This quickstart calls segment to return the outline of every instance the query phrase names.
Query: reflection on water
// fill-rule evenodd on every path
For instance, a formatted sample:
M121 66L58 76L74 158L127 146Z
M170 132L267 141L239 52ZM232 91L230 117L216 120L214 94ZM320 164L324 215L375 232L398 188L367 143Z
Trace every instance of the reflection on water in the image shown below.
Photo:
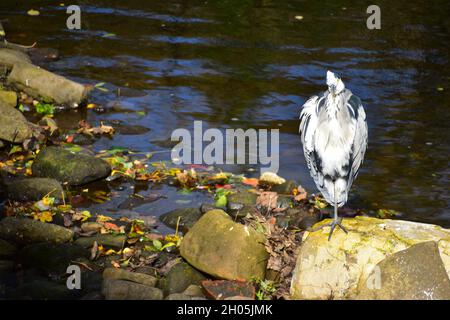
M66 10L50 1L33 1L21 2L2 0L0 15L9 20L7 24L8 38L13 42L30 43L37 41L40 46L60 49L62 59L44 67L86 83L106 82L109 93L94 92L93 101L106 105L115 104L114 112L96 113L91 110L57 116L62 126L75 127L78 119L85 116L93 123L103 120L120 120L124 126L133 125L147 127L150 131L134 135L118 133L113 140L102 138L94 145L97 150L117 146L124 146L140 151L167 150L168 146L157 142L168 140L173 129L183 127L192 128L194 120L204 120L208 127L229 128L280 128L280 175L297 180L310 190L316 190L306 169L297 132L300 106L309 96L324 90L326 69L330 69L341 74L347 86L363 99L369 123L369 146L364 163L350 195L349 205L371 208L391 208L404 212L405 218L450 226L449 169L449 111L450 73L449 69L450 23L447 16L450 6L449 1L378 1L382 11L382 30L370 31L365 28L366 7L355 1L287 1L237 0L212 2L175 0L165 1L81 1L83 31L70 31L65 28ZM140 208L141 212L163 211L176 202L161 205L158 201ZM29 17L24 13L32 7L41 10L40 17ZM156 159L169 159L169 152L157 154ZM296 14L305 17L300 21L295 19ZM228 169L237 171L246 169L233 167ZM123 94L116 96L118 87Z

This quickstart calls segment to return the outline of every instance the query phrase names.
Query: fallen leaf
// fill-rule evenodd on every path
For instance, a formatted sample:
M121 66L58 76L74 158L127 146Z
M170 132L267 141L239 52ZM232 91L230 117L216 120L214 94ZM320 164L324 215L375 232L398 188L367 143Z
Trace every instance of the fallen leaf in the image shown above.
M255 187L257 187L259 183L259 179L255 178L243 178L242 181L243 184L249 185Z
M32 9L28 10L27 14L31 16L36 16L40 15L40 12L37 10Z
M262 192L258 197L256 201L256 205L260 207L265 208L268 210L271 210L277 208L277 205L278 195L276 192L266 191L267 192Z

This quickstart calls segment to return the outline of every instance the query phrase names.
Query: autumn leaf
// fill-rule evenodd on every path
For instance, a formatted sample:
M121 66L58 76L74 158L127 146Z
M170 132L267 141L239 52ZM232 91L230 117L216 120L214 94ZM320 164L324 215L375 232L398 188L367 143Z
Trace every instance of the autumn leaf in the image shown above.
M41 212L37 212L32 214L34 220L38 220L42 222L51 222L53 219L53 214L49 211L45 211Z
M294 200L298 202L300 202L302 200L307 199L307 193L304 188L303 188L300 186L298 186L298 188L294 190L295 195Z
M102 215L97 215L96 221L100 223L109 221L113 221L114 219L108 216Z
M259 179L255 178L243 178L242 181L243 184L248 185L255 187L257 187L259 183Z
M256 205L267 209L270 210L277 208L277 204L278 196L277 192L274 192L269 191L265 192L262 192L258 197L256 201Z

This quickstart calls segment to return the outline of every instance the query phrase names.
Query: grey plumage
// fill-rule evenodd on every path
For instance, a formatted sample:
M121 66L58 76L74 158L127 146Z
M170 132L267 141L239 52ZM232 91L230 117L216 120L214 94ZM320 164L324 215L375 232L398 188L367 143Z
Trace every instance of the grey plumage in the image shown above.
M311 175L327 202L335 206L335 219L332 225L331 235L336 225L340 225L337 214L337 208L342 206L346 203L349 191L363 161L368 141L368 132L365 112L360 99L349 90L345 86L341 79L333 73L328 70L327 75L328 90L317 96L311 97L303 106L300 116L300 125L299 129L301 136L305 158Z

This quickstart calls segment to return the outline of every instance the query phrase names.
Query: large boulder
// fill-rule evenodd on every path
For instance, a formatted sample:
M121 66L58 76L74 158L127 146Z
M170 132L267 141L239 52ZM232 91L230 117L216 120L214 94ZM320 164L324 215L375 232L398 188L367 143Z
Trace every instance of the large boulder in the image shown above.
M200 219L189 231L184 237L180 247L181 256L199 270L218 278L230 280L250 280L254 278L264 279L268 255L264 245L266 239L264 235L247 226L234 222L231 217L221 210L212 210L203 215Z
M62 243L70 241L74 234L72 230L53 224L45 223L27 218L6 217L0 221L0 238L14 242L24 244L38 242L45 242Z
M96 157L84 154L72 152L59 147L46 147L39 152L32 165L32 172L34 176L53 178L62 182L66 182L71 185L81 185L100 179L107 177L111 171L110 165L105 161Z
M387 300L450 300L450 281L440 255L437 243L433 241L428 241L414 245L407 249L398 252L381 261L372 271L366 281L360 281L358 288L358 299L372 300L376 299Z
M381 219L367 217L343 218L343 224L350 233L346 234L338 228L334 231L332 239L328 242L329 227L313 232L305 232L302 243L298 251L298 255L291 286L291 298L296 299L353 299L358 298L360 287L373 280L372 274L377 265L386 258L396 253L409 248L416 244L429 241L434 241L438 243L439 252L447 273L450 274L450 230L434 225L397 220ZM313 229L330 221L328 219L316 224Z
M8 105L1 100L0 101L0 139L10 142L17 143L22 143L25 139L30 138L32 134L32 130L28 124L28 122L25 118L20 111Z
M27 178L25 179L18 179L13 181L7 186L8 196L10 199L18 201L36 201L41 199L45 196L48 195L57 199L61 199L64 192L62 186L57 180L48 178Z

